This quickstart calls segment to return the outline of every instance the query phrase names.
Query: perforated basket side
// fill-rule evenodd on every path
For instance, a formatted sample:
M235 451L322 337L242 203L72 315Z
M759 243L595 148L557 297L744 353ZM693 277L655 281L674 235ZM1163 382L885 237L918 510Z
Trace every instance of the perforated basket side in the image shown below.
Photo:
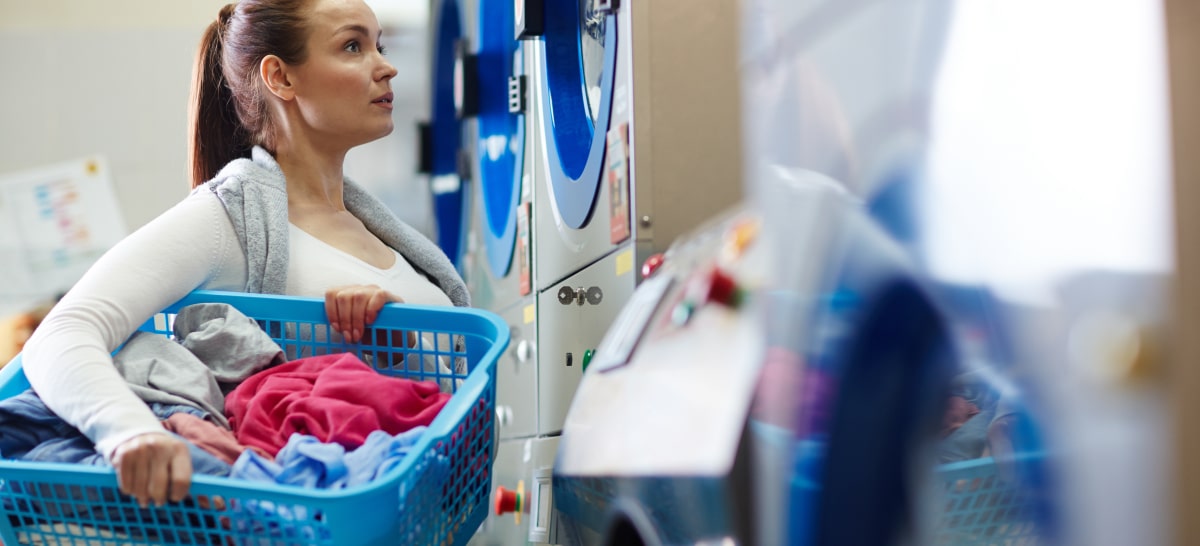
M997 473L997 464L991 457L943 465L937 474L944 506L942 522L938 529L937 545L1037 545L1038 531L1034 511L1029 496L1031 492L1016 483L1002 479Z
M112 469L77 465L0 461L0 536L5 543L90 544L462 544L485 518L493 449L494 369L497 357L507 346L509 333L498 316L475 310L389 305L382 310L364 344L347 345L325 325L323 302L305 298L197 291L148 321L142 330L170 336L175 313L190 303L229 303L259 323L288 353L319 354L351 350L382 374L451 382L456 392L409 454L395 467L371 483L342 490L313 490L196 475L189 499L181 503L145 509L118 493ZM0 372L0 398L10 397L28 388L19 357ZM430 360L463 363L462 370L429 369ZM411 331L435 341L413 345L404 341Z

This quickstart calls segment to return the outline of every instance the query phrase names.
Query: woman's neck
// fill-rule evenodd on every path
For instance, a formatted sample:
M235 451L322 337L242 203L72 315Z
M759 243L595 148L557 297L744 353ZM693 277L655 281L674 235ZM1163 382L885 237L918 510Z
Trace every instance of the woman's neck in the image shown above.
M343 166L346 151L323 150L308 143L287 142L276 146L275 159L284 174L287 185L289 209L304 208L315 208L330 209L341 212L345 210L343 199Z

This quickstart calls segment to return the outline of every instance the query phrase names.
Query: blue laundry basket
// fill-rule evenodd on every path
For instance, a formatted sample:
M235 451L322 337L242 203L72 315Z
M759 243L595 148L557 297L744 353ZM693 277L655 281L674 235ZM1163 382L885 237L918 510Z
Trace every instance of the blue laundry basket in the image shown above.
M998 463L991 456L939 465L931 475L934 499L936 503L925 516L934 518L930 546L1035 546L1056 543L1044 510L1047 496L1051 493L1045 483L1033 483L1029 480L1003 476ZM809 468L792 476L790 505L789 530L792 544L810 544L815 531L816 505L820 489ZM1018 463L1026 468L1040 464L1045 456L1040 453L1020 455L1008 464ZM817 443L802 443L799 449L813 451L821 449Z
M317 490L195 475L188 500L159 507L140 508L135 500L119 493L112 468L0 460L0 537L4 544L248 544L295 545L402 544L464 544L486 517L494 450L495 365L509 342L509 328L494 314L472 309L398 305L386 305L360 344L346 344L327 325L322 299L206 291L196 291L152 318L140 329L169 336L176 311L194 303L228 303L258 322L289 356L311 356L352 351L382 374L421 380L451 380L456 392L398 467L369 483L341 490ZM29 388L19 357L0 371L0 399L13 396ZM405 361L435 356L454 363L452 377ZM393 347L392 336L401 341L402 332L417 332L434 341L413 349Z

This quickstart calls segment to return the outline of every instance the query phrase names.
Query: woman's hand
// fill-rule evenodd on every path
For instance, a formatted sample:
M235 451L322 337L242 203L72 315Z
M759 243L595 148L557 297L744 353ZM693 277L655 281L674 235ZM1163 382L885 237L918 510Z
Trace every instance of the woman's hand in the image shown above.
M147 433L132 438L119 445L113 452L112 461L117 473L120 491L134 497L144 509L151 503L159 507L167 501L179 502L187 496L193 471L191 457L185 442L167 433Z
M360 342L367 326L373 323L383 305L390 302L403 303L403 299L375 285L353 285L332 288L326 291L325 302L327 318L332 328L342 334L346 341L354 343Z

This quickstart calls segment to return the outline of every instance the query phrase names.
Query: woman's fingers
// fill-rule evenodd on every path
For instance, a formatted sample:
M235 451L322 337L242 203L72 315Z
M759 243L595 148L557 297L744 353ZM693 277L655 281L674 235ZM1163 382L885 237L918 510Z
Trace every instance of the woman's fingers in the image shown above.
M153 505L160 506L165 503L167 497L169 486L169 480L170 466L169 459L165 461L152 460L145 471L147 473L145 494Z
M170 470L169 497L171 501L176 502L181 501L187 497L190 487L193 469L190 453L187 451L186 447L180 446L182 449L176 450L170 462Z
M401 298L375 285L357 285L332 288L326 292L325 300L326 315L331 327L342 334L346 341L355 343L360 342L366 329L377 317L379 311L387 302L403 302Z
M391 295L385 291L381 290L372 294L366 306L366 313L364 320L367 325L374 323L382 307L391 300Z
M337 295L340 288L332 288L326 291L325 298L325 305L326 317L333 331L340 332L342 331L338 315L337 304Z
M150 433L135 437L118 446L113 455L113 463L117 472L118 484L122 492L135 498L141 506L145 507L152 503L160 506L168 500L179 501L186 497L190 487L192 468L190 455L184 442L166 433Z

